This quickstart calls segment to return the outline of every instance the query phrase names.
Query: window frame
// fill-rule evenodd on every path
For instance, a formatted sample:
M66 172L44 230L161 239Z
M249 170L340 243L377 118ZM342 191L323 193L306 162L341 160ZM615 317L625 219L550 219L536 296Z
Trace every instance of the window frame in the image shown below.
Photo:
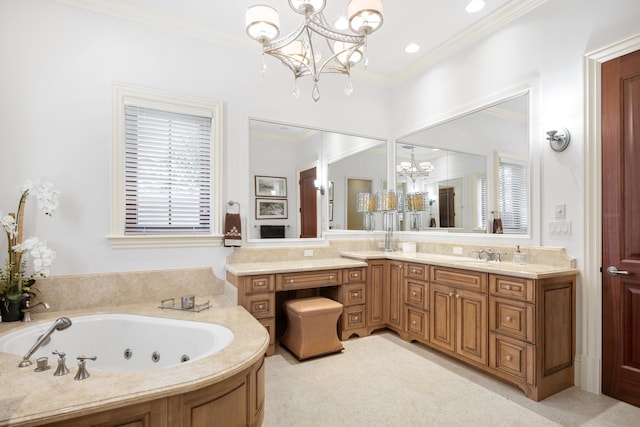
M222 148L223 124L222 115L223 107L222 102L208 99L117 83L112 87L112 143L110 189L110 233L107 237L113 248L147 248L219 246L223 243L222 228ZM133 105L171 112L203 116L211 118L211 214L211 228L209 233L181 233L125 234L125 129L125 105Z
M530 201L530 191L529 193L530 184L529 180L531 179L530 175L528 159L524 156L519 154L501 151L497 151L495 158L495 192L496 196L495 201L495 212L500 212L500 218L502 218L502 213L500 210L500 201L501 195L500 188L501 184L500 179L500 171L501 163L505 163L522 166L524 170L523 176L526 180L524 195L525 199L524 208L524 212L526 215L527 227L525 228L520 227L519 229L507 228L505 226L503 217L503 230L504 234L514 234L516 235L530 232L531 220L529 207Z

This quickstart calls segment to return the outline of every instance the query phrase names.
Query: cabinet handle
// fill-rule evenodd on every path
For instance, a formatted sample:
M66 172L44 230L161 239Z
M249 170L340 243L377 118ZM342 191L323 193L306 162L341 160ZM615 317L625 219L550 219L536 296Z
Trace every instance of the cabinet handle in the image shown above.
M511 322L512 320L511 316L506 316L505 319L507 322Z
M358 316L354 316L354 320L357 321L359 320Z
M460 294L457 294L455 295L458 300L460 298Z
M417 323L416 319L415 321L414 319L412 322L413 325L416 325Z
M412 291L412 296L415 296L413 297L417 296L417 292L416 291Z
M256 307L261 310L264 308L264 305L262 304L260 304Z
M505 286L506 291L507 290L511 290L511 286L508 284L506 285Z
M333 280L334 278L333 274L332 276L331 274L329 277L330 280Z
M257 284L257 286L264 286L264 282L262 281L258 281Z
M290 279L289 282L290 283L294 283L294 279Z
M453 293L449 292L451 293L448 293L448 296L451 297L453 296Z
M359 277L359 273L354 273L353 276L354 278L358 278Z
M353 295L354 298L358 298L359 295L358 292L355 292Z
M506 361L510 361L512 360L512 356L510 355L506 355L505 358Z

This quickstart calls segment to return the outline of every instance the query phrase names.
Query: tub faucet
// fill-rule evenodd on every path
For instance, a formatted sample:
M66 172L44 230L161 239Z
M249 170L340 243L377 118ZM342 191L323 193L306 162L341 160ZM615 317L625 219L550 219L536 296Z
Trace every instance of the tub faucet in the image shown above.
M35 309L37 306L42 305L45 310L49 309L50 307L48 303L44 302L40 302L31 307L29 304L29 300L26 300L25 304L25 308L21 309L23 316L22 322L29 322L32 320L31 317L31 311Z
M56 330L63 330L69 328L72 324L71 320L67 317L61 317L56 320L41 336L39 336L35 343L23 357L23 360L19 363L18 367L26 367L32 365L32 363L29 359L38 349L41 346L45 343Z

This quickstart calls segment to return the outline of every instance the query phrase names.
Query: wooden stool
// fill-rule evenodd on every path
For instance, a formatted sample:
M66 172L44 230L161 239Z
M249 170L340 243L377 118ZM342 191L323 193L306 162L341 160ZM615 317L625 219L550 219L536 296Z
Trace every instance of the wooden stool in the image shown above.
M337 335L337 322L343 310L342 303L323 297L311 297L290 300L285 303L288 323L287 328L280 342L285 346L300 360L318 356L342 351L343 347Z

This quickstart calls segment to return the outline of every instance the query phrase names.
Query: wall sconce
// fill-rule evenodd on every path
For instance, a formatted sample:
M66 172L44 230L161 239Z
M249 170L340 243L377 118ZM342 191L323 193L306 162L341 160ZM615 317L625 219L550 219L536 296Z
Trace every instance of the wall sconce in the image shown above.
M557 152L561 152L565 150L569 144L570 140L570 134L567 128L563 128L559 130L555 130L547 131L547 139L549 142L552 149Z
M317 191L319 191L321 195L324 195L325 193L324 187L321 185L320 180L316 179L315 181L314 179L314 185Z

